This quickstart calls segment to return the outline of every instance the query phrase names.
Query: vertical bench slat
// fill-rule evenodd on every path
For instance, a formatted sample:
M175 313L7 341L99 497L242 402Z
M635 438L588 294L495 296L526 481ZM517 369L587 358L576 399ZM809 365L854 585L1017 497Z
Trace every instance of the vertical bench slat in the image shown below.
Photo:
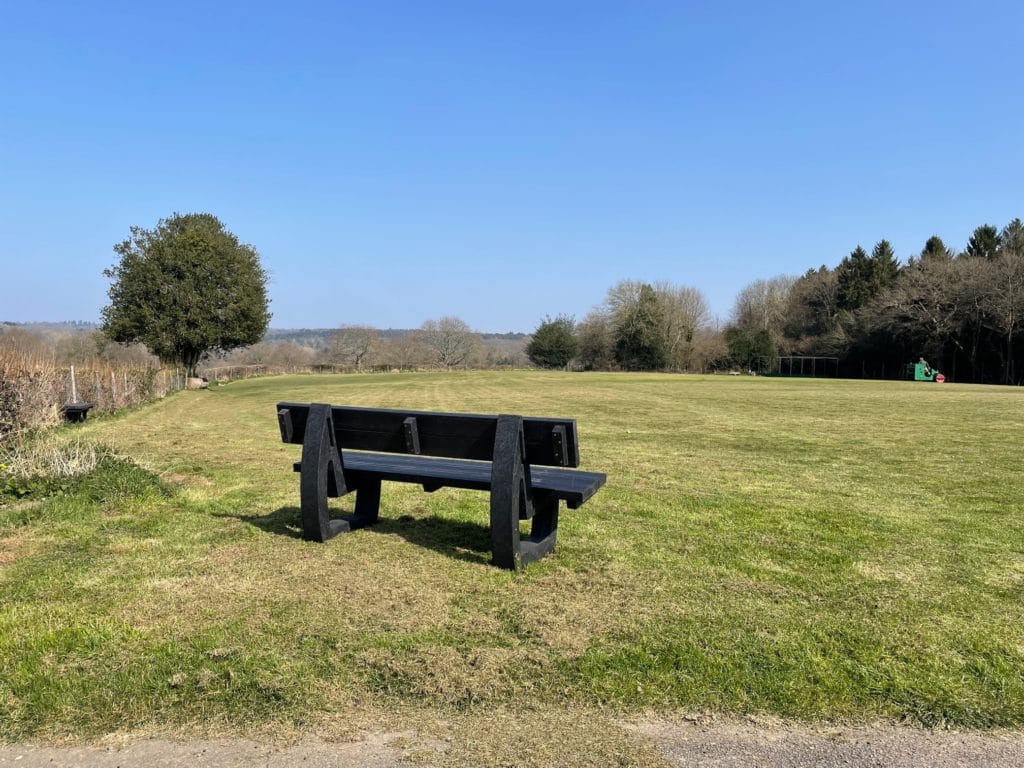
M406 447L408 453L418 455L421 453L418 429L416 417L409 416L403 422Z
M279 408L277 413L280 432L283 443L302 442L293 440L295 430L292 419L292 411L287 408Z

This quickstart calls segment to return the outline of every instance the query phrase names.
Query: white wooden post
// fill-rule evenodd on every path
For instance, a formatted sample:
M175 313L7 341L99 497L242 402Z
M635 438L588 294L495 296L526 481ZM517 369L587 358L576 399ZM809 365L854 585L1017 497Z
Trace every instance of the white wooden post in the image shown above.
M70 372L71 386L71 392L72 396L71 399L72 403L77 403L78 401L76 383L74 366L71 366Z

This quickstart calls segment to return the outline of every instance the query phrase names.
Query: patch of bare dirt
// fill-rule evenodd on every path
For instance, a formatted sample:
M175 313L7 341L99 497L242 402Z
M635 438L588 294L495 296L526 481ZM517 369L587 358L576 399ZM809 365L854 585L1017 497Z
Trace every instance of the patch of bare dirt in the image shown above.
M629 726L638 734L656 744L673 767L736 768L740 766L758 766L762 768L801 768L811 766L825 768L917 768L924 765L933 768L1018 768L1024 764L1024 733L927 730L891 724L864 726L817 726L797 725L772 718L720 719L691 718L677 721L649 720Z
M288 766L302 766L306 768L390 768L401 765L409 750L399 745L408 742L408 734L383 734L369 735L361 741L337 744L314 740L286 746L274 746L246 740L219 740L182 743L160 740L147 740L119 746L93 747L46 747L16 746L0 748L0 766L17 766L21 768L52 768L59 765L68 768L176 768L187 765L205 768L284 768Z
M711 717L653 718L628 722L613 721L600 712L564 710L518 712L499 708L464 712L447 718L425 713L409 715L420 726L415 730L339 735L339 742L306 737L286 742L227 739L176 741L164 739L132 740L130 736L115 735L91 746L0 745L0 765L24 768L169 768L185 764L208 768L395 768L412 765L487 768L579 767L660 768L737 768L756 765L760 768L974 768L1016 768L1024 764L1024 732L979 732L931 731L890 724L863 726L799 725L771 718L734 719Z
M21 557L28 555L32 550L32 543L28 538L15 536L0 539L0 567L9 565Z

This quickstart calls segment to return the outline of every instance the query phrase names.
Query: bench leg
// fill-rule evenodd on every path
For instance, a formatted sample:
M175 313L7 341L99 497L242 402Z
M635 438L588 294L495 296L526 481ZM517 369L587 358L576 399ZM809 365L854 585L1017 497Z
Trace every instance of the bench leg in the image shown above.
M333 497L344 495L347 491L343 470L342 458L336 446L330 405L311 405L308 417L302 454L300 481L301 519L304 539L321 542L349 529L348 521L331 519L327 500L329 495Z
M351 529L372 525L378 522L381 488L381 481L378 477L359 482L356 492L356 500L354 514L348 520Z
M553 551L556 543L559 509L559 499L552 495L541 496L535 493L533 503L535 509L530 536L520 541L520 561L524 565L540 559Z
M507 507L503 510L496 507L494 496L492 491L490 523L490 529L492 545L492 563L499 568L516 571L522 567L521 553L521 545L519 527L519 517L516 511Z
M348 490L355 492L355 508L353 514L342 515L329 521L332 531L331 536L374 525L379 522L379 505L381 489L381 480L377 477L358 481L357 486L349 485Z

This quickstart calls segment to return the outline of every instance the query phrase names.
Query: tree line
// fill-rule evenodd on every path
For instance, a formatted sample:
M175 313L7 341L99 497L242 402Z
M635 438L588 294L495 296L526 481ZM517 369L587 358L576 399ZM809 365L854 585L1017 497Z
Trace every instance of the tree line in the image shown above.
M737 364L756 369L780 355L813 355L838 357L840 375L876 378L901 377L907 363L925 357L954 381L1020 384L1024 376L1019 362L1024 351L1024 225L1018 217L1001 229L988 224L977 227L962 251L951 250L938 235L930 237L919 252L901 264L888 240L880 240L869 253L859 245L835 267L821 266L796 279L785 277L757 281L739 293L725 337L730 356Z
M928 239L920 252L901 264L888 240L879 240L869 253L859 245L836 266L811 269L798 278L783 276L755 281L740 291L725 329L712 319L704 296L697 288L665 282L619 281L579 323L569 316L547 317L536 327L524 354L539 366L597 370L654 371L705 371L725 368L773 372L781 354L837 357L840 375L886 378L901 375L907 363L926 355L954 381L1021 383L1022 312L1024 308L1024 224L1017 218L1001 229L987 224L975 229L962 253L951 250L937 235ZM211 214L176 214L149 230L133 227L130 238L114 247L120 261L108 270L111 303L103 311L103 332L108 339L125 344L142 344L166 362L181 362L192 373L203 359L271 354L295 360L252 362L291 365L327 363L363 370L371 366L444 368L514 366L525 362L519 340L486 344L461 318L449 316L427 321L415 332L396 335L360 325L339 328L320 349L263 341L270 321L265 272L253 247L242 243Z
M268 340L224 354L211 354L205 363L210 367L229 365L265 365L288 368L324 365L359 371L391 369L439 368L443 369L527 367L529 363L523 350L525 342L522 337L506 334L479 334L459 317L446 316L425 321L418 329L407 331L382 330L366 325L344 325L331 331L307 338L305 343L288 340Z
M953 380L986 383L1021 384L1024 378L1021 361L1024 350L1024 225L1018 217L1001 229L989 224L976 227L962 252L949 248L938 235L930 237L919 252L901 263L888 240L879 240L869 252L859 245L835 267L823 265L799 277L783 276L757 280L740 290L725 328L713 321L701 291L688 286L623 280L610 288L604 300L579 323L569 316L542 319L526 349L531 362L542 367L593 370L701 371L729 369L767 373L779 372L780 356L837 357L837 374L851 377L902 378L908 364L924 356Z
M707 300L698 289L665 281L651 284L633 280L623 280L612 286L601 303L592 309L579 324L566 315L544 319L535 330L526 350L531 362L542 367L553 368L571 367L581 370L670 371L704 371L724 364L725 351L721 334L713 324Z

